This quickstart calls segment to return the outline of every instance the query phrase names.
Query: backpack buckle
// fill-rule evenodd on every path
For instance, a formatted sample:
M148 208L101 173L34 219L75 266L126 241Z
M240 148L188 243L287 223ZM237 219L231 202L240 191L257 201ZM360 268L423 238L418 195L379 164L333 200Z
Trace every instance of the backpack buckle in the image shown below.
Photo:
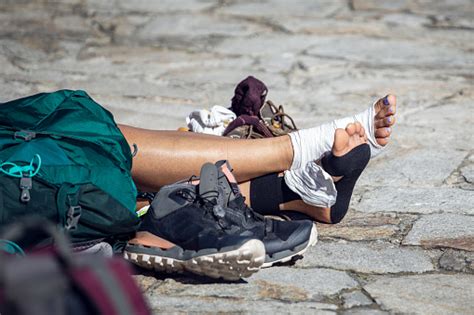
M20 180L20 187L21 191L20 200L24 203L28 203L30 200L31 199L29 190L33 189L32 188L32 181L31 177L22 177Z
M81 206L70 206L67 213L67 217L65 226L66 230L75 230L77 227L81 214L82 210Z
M24 140L25 141L29 141L35 138L36 137L36 133L32 131L24 130L19 130L21 131L16 131L14 134L14 139L16 139L20 138Z

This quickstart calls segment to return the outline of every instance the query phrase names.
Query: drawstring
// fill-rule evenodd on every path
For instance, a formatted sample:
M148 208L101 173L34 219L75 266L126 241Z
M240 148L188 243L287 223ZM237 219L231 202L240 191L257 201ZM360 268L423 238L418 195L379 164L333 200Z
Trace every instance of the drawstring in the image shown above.
M21 166L11 162L4 162L0 164L0 171L5 174L9 176L20 178L27 176L31 178L37 175L41 167L41 159L40 155L36 154L35 155L30 162L29 165ZM36 164L36 170L35 167L35 157L38 161ZM8 170L4 168L7 167L10 166Z
M0 250L1 250L9 254L17 254L20 256L25 256L25 252L23 250L19 245L14 242L8 240L2 239L0 239Z
M8 176L20 178L20 182L19 187L21 191L20 198L21 202L25 203L29 202L31 198L30 191L33 186L32 178L37 175L41 167L41 159L40 155L36 154L31 160L29 164L30 165L20 166L12 162L4 162L0 164L0 171ZM38 161L35 168L35 157ZM9 167L8 171L5 167Z

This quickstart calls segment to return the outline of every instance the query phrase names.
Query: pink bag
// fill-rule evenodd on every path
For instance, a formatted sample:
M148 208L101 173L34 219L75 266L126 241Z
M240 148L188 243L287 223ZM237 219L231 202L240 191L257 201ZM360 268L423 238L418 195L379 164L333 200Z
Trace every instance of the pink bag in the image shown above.
M124 260L117 258L107 258L99 255L81 254L72 254L68 240L50 223L42 219L22 219L6 229L1 238L20 244L30 235L40 235L52 237L55 244L38 250L27 252L27 256L21 257L10 254L0 253L0 314L36 314L40 315L71 314L151 314L139 289L131 276L130 268Z

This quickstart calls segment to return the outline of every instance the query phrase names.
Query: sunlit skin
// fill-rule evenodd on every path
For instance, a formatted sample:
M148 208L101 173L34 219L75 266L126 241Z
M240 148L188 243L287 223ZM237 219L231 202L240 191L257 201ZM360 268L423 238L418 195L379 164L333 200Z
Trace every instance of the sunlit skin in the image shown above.
M149 130L123 125L118 125L130 145L136 144L139 150L133 161L132 173L134 180L141 191L157 191L163 186L199 173L202 164L225 159L230 161L244 196L249 196L250 180L259 176L272 173L280 173L290 168L293 157L293 150L289 136L260 139L236 139L188 132ZM392 127L395 123L396 101L395 95L388 95L387 99L390 106L384 105L382 97L376 104L374 121L376 142L384 147L388 143L392 132ZM336 129L332 153L337 156L342 156L358 145L367 142L367 137L364 129L359 123L350 124L344 129ZM326 208L310 206L299 200L280 204L280 210L287 210L300 211L321 222L331 223L330 218L330 208ZM335 182L341 178L334 178Z

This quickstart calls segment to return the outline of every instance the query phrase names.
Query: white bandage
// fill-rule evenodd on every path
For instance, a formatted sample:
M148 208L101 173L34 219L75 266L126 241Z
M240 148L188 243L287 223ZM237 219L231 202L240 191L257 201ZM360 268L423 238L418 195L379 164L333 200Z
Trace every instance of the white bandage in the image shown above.
M285 171L284 178L286 185L294 192L299 195L304 202L309 205L328 208L335 204L337 196L337 192L332 179L330 175L323 170L322 167L313 162L309 162L302 168Z
M294 153L291 169L298 169L304 166L311 161L318 160L326 152L331 150L333 143L335 130L338 128L345 128L350 123L359 122L365 129L368 140L371 150L371 157L377 156L381 151L384 148L376 142L374 121L375 113L375 103L366 110L358 114L337 120L331 122L320 126L307 129L303 129L296 132L289 133Z

